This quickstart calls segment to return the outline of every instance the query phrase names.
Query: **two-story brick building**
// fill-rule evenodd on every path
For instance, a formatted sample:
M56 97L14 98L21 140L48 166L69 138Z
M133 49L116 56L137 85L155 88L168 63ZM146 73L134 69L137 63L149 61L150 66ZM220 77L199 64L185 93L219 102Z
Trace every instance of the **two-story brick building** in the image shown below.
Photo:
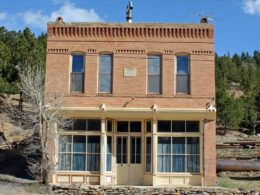
M216 114L214 109L215 87L214 40L214 26L209 24L172 24L150 23L65 23L60 19L53 23L49 23L48 28L46 74L46 97L63 95L62 115L74 120L73 126L65 130L58 131L59 137L53 154L53 163L58 165L52 175L52 183L78 183L112 185L215 185L216 170L215 137L215 120Z

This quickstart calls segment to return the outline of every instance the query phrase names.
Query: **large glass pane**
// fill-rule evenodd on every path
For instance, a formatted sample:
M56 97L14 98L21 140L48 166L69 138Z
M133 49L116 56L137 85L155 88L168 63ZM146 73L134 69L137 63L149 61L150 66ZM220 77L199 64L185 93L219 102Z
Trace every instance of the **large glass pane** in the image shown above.
M99 76L99 91L102 92L107 93L111 93L112 91L112 56L110 55L100 55L100 59Z
M123 163L127 163L127 138L125 137L123 137L123 146L122 150L123 154Z
M117 124L117 131L120 132L128 132L128 121L118 121Z
M84 136L73 136L73 152L76 153L85 153L86 149L86 137Z
M71 152L71 144L72 142L71 143L71 139L72 141L71 136L59 136L59 152Z
M177 93L181 93L188 94L189 92L189 74L185 75L177 75L177 82L176 80L177 84Z
M183 155L173 155L172 158L172 172L185 172L185 156Z
M158 132L171 132L171 121L165 121L159 120L158 123Z
M183 137L176 137L172 138L172 154L185 154L185 138Z
M84 56L82 55L72 55L72 72L80 72L80 73L84 72Z
M148 92L151 93L160 93L161 91L161 57L159 56L153 55L149 55L148 58Z
M189 72L189 57L187 56L177 56L177 74L188 74Z
M158 137L158 154L170 154L171 152L171 138L169 137Z
M84 73L71 73L71 92L78 92L82 93L83 92L84 84Z
M58 169L61 170L71 170L71 154L59 154L58 165Z
M136 163L141 163L141 148L142 144L141 141L141 137L136 137Z
M74 153L73 156L73 169L71 170L76 171L84 171L85 169L85 163L86 165L85 158L86 154L78 154Z
M87 139L87 153L100 153L100 137L98 136L88 136Z
M186 124L186 132L199 132L200 130L199 125L199 121L187 121Z
M87 123L86 127L87 125L87 130L90 131L100 131L101 129L101 120L97 119L89 119L85 122Z
M158 172L171 172L171 156L169 155L158 155Z
M82 130L86 130L86 120L84 119L77 119L73 121L73 130L77 130L75 131Z
M100 163L100 154L87 154L87 171L99 171Z
M188 138L187 139L187 154L200 154L200 149L199 138L197 137L190 137Z
M130 124L130 132L141 132L141 121L131 121Z
M172 121L172 132L185 132L185 121Z
M187 156L187 172L198 173L200 170L200 156L198 155L189 155L191 156Z

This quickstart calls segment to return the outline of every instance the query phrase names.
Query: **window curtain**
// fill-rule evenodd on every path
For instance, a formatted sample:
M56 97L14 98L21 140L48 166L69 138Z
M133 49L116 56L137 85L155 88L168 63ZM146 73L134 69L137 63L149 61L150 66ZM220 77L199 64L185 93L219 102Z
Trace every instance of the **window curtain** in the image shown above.
M171 139L170 137L159 137L158 140L158 167L157 167L159 172L171 172Z
M73 139L73 170L78 171L84 171L85 169L85 160L86 142L86 137L84 136L74 136Z
M100 169L100 137L98 136L88 136L87 141L87 170L90 171L99 171Z
M172 171L175 172L185 172L185 138L183 137L176 137L172 138L172 154L173 152L172 161Z

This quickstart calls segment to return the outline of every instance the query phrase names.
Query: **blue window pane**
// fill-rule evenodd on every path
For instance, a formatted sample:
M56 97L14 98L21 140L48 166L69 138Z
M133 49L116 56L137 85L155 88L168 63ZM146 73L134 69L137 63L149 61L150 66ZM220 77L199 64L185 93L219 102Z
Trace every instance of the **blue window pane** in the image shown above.
M84 136L74 136L73 139L73 152L79 152L84 153L86 150L86 137Z
M189 72L189 57L187 56L177 56L177 74L188 74Z
M100 167L100 154L87 154L87 171L99 171Z
M171 156L169 155L158 155L158 172L171 172Z
M200 154L200 148L199 139L198 137L195 137L191 138L187 138L187 153L190 154Z
M200 159L199 155L190 155L192 156L187 156L187 172L196 173L198 173L200 170Z
M171 138L169 137L159 137L158 140L158 154L169 154L171 151Z
M85 158L85 154L73 154L73 169L71 170L76 171L84 171L85 169L85 163L86 165Z
M98 136L88 136L87 139L87 152L90 153L100 153L100 137Z
M149 89L148 89L150 93L160 93L160 75L149 75L148 79L149 85Z
M185 138L183 137L175 137L173 138L172 139L172 153L175 154L185 154Z
M73 55L72 58L72 72L84 72L84 56L82 55Z
M175 156L172 156L172 172L185 172L185 156L183 155L179 155Z

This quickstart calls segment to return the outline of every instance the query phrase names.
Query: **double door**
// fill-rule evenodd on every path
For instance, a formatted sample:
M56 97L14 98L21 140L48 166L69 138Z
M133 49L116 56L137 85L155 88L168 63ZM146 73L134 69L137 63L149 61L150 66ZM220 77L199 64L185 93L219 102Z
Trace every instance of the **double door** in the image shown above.
M143 173L142 152L142 139L141 135L120 135L116 136L116 155L117 177L117 184L120 185L142 185L143 183Z

